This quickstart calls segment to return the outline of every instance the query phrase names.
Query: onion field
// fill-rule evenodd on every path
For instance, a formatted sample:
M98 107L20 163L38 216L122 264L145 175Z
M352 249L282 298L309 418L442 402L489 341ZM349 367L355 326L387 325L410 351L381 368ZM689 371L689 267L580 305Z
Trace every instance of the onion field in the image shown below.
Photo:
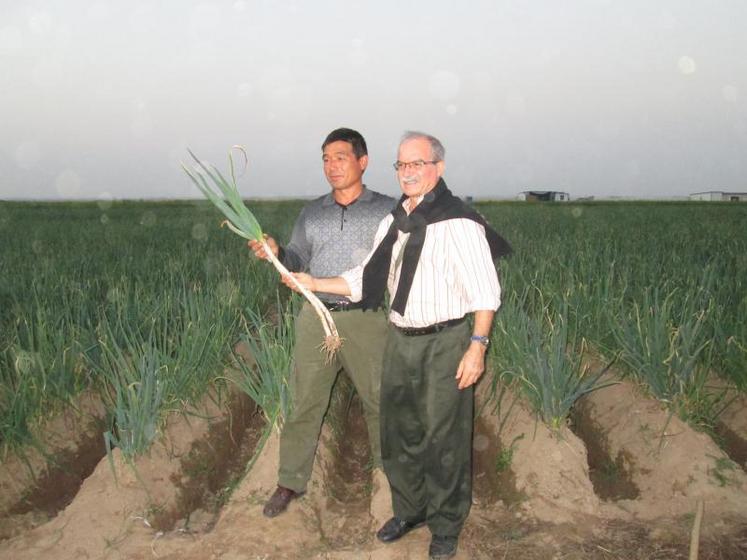
M475 430L475 507L510 532L516 528L503 514L518 508L536 522L579 523L577 515L593 515L631 524L650 517L690 520L691 498L710 500L738 532L747 526L747 428L747 205L734 202L612 202L566 203L476 202L475 206L511 244L515 253L499 263L503 303L494 322L486 374L480 385ZM195 548L165 539L160 556L190 560L235 551L262 556L269 528L253 517L253 548L232 539L231 520L253 512L274 483L273 442L288 405L287 377L291 367L293 320L301 300L279 284L275 269L253 258L242 240L219 226L222 218L208 201L101 202L0 202L0 470L0 490L9 498L0 505L0 521L24 519L0 534L0 558L64 558L61 544L39 551L34 535L67 514L67 528L92 472L115 470L116 465L141 465L132 485L149 486L148 467L165 440L177 441L175 422L206 423L204 438L211 437L220 416L230 440L260 417L259 436L238 460L240 444L223 458L213 439L183 473L173 453L163 451L176 470L171 480L187 480L197 471L215 474L231 459L240 463L233 481L213 493L215 518L200 531L214 536ZM54 422L71 411L96 420L85 428L94 457L69 496L41 520L29 521L36 494L49 492L43 477L83 461L55 440ZM356 400L345 380L338 383L329 414L334 430L323 433L320 455L330 452L330 471L365 470L367 457L334 447L365 437L365 429L350 433ZM174 482L174 497L134 497L136 514L165 534L198 509L194 486ZM321 519L322 534L268 551L269 557L302 558L309 550L357 554L374 546L369 536L336 525ZM286 242L303 201L252 201L249 206L267 233ZM689 471L668 470L651 479L677 441L669 437L686 431L694 443L679 447L678 457L699 457ZM656 485L679 476L696 481L664 510ZM747 549L747 542L731 538L728 547L711 534L704 539L714 558L736 558ZM545 558L529 531L514 541L525 558ZM628 556L572 556L580 558L645 558L659 545L644 537ZM137 557L137 540L110 539L101 535L126 557ZM334 493L322 472L318 492L347 504L343 482ZM502 557L505 538L488 550L467 547L473 557ZM545 511L536 495L558 486L555 506ZM670 538L671 558L686 558L686 539ZM320 515L313 490L297 515ZM604 419L625 402L618 414L646 409L637 418ZM478 538L487 525L468 525L467 534ZM539 473L538 463L557 460L559 464ZM346 518L364 515L351 506ZM121 466L112 484L123 484ZM578 458L579 472L565 472ZM97 558L99 543L86 550ZM190 454L204 444L189 443ZM601 551L615 543L599 541ZM644 456L658 457L650 466Z

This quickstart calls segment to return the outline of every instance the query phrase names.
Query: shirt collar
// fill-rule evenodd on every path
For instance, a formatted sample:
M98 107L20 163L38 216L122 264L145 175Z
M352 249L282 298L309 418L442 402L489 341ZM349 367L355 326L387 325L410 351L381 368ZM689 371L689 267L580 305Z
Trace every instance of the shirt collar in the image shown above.
M367 202L373 200L373 193L363 184L363 190L359 197L353 203L362 202ZM323 207L333 206L337 204L335 200L331 191L323 198L322 205Z

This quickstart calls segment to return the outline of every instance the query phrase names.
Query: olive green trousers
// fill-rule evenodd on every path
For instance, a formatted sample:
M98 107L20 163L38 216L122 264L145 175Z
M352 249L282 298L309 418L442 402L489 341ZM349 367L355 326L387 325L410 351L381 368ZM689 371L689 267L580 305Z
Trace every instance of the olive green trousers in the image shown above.
M459 363L469 344L470 326L466 322L430 335L406 336L392 326L389 330L384 358L381 393L381 429L383 466L392 490L394 516L410 521L425 520L433 535L458 536L470 511L472 491L471 459L474 398L473 387L458 390L455 377Z
M294 355L294 365L290 380L291 410L281 432L278 484L298 492L304 491L311 474L322 423L329 405L332 387L340 371L344 369L353 383L362 402L374 466L381 466L379 413L379 398L382 359L386 339L387 323L384 311L366 311L356 310L333 312L332 316L344 342L331 363L325 363L325 354L319 349L325 335L320 322L311 305L305 302L295 322L296 336Z

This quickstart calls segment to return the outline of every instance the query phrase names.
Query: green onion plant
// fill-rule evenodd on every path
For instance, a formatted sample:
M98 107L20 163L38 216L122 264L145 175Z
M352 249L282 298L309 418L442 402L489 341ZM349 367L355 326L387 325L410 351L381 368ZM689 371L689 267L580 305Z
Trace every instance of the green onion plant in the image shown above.
M227 218L223 223L233 232L246 239L256 241L262 245L268 258L281 275L290 279L299 292L308 300L319 317L325 332L325 339L321 345L330 360L342 343L331 315L329 311L314 293L307 289L297 281L275 256L267 244L260 224L242 200L237 187L232 152L229 153L230 182L213 165L204 163L189 151L197 166L191 169L182 163L183 169L195 185ZM246 152L241 146L234 146L244 157L246 164Z

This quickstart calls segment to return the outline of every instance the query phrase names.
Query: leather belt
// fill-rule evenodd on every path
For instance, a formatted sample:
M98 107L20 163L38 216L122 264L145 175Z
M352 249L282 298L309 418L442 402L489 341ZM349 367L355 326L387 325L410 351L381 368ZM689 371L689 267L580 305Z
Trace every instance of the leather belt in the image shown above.
M343 301L331 302L323 301L324 306L330 311L334 312L341 311L347 311L352 310L361 309L361 302L347 302Z
M415 328L401 327L393 324L394 327L402 334L406 336L416 336L434 334L444 329L458 325L465 321L465 316L457 319L449 320L424 327Z

